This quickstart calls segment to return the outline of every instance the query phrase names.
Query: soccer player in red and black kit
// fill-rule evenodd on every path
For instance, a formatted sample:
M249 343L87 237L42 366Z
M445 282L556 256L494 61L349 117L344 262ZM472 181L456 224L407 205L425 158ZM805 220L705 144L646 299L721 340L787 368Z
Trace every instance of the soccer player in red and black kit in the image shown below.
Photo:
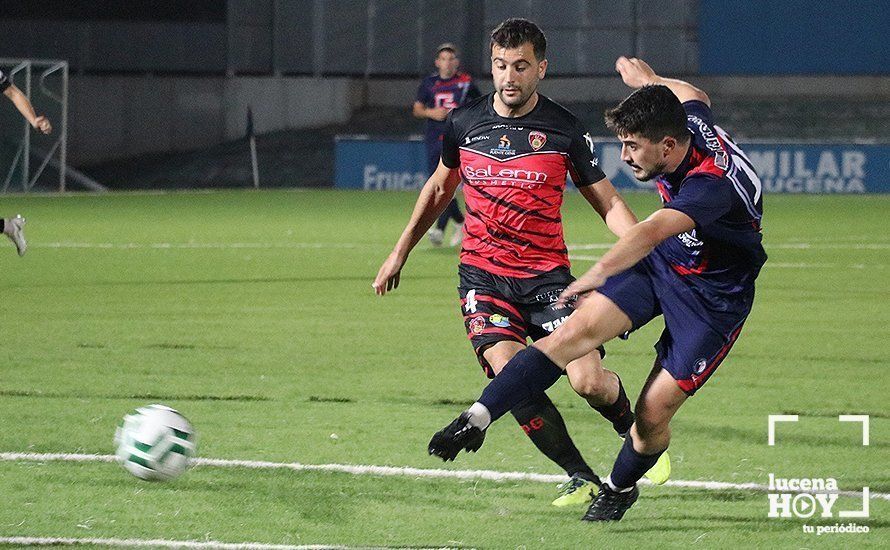
M636 417L610 472L583 519L589 521L619 521L638 498L636 482L662 457L671 440L670 421L680 407L707 382L735 344L754 302L755 280L767 258L762 243L763 196L761 183L747 155L714 123L708 94L684 81L660 77L643 60L620 57L615 67L628 87L639 88L606 115L606 123L622 140L622 158L633 170L634 176L641 181L655 180L664 207L626 231L609 251L586 273L564 290L559 302L586 295L576 312L557 331L517 354L483 392L478 401L430 440L429 451L448 460L462 449L477 451L490 424L526 395L536 395L550 387L576 358L585 356L610 339L635 331L660 315L666 326L656 345L656 361L636 403Z
M4 72L0 69L0 93L9 98L31 126L44 134L48 134L53 130L50 121L44 116L38 116L28 98L12 83ZM0 219L0 230L12 240L20 257L28 250L23 230L25 219L19 215L10 218Z
M459 269L459 292L466 330L485 373L493 379L513 356L526 347L527 338L541 339L562 324L574 310L571 304L556 304L558 296L573 281L561 221L561 207L568 171L581 193L620 238L637 220L598 166L590 136L572 113L537 92L537 84L546 74L545 37L535 24L523 19L507 19L491 33L492 73L495 91L451 112L447 118L441 161L423 189L408 224L391 254L381 267L373 286L380 296L396 288L409 253L450 200L462 180L467 207ZM586 502L599 480L571 440L561 415L544 392L537 392L511 407L511 412L536 446L571 476L554 504L559 506ZM571 386L624 435L634 421L631 406L618 376L601 366L601 348L576 359L566 369Z

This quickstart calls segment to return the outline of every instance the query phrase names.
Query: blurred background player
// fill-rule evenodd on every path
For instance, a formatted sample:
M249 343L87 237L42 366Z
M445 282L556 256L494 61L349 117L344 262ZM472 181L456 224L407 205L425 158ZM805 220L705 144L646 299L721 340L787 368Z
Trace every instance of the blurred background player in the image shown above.
M4 72L0 69L0 91L11 101L32 127L44 134L48 134L53 130L50 121L44 116L38 116L28 98L12 83ZM15 244L19 257L25 254L27 245L23 230L25 219L19 215L9 218L0 219L0 229Z
M422 190L408 225L373 283L380 296L397 287L408 254L454 194L463 174L467 214L459 268L461 305L467 335L488 378L495 378L507 362L526 347L528 338L538 341L568 319L574 307L555 303L559 293L573 281L561 220L561 208L568 170L576 187L618 237L636 223L636 219L599 167L589 135L574 115L536 91L547 69L545 36L535 24L525 19L507 19L491 33L491 57L494 92L449 113L445 126L441 162ZM563 506L585 503L600 482L571 439L562 416L548 396L542 391L515 403L510 412L539 450L566 471L570 478L553 504ZM566 369L572 388L613 425L617 434L625 434L633 422L632 408L617 374L602 368L600 351L592 350Z
M437 168L442 148L442 139L447 115L451 110L479 97L480 93L469 74L459 71L460 61L456 46L451 43L442 43L436 50L435 66L438 71L423 79L418 89L412 112L415 117L427 120L425 134L425 144L427 152L428 170L431 175ZM444 240L444 232L449 220L454 220L456 227L450 243L454 247L460 243L464 218L456 198L454 197L429 233L429 238L433 246L441 246Z

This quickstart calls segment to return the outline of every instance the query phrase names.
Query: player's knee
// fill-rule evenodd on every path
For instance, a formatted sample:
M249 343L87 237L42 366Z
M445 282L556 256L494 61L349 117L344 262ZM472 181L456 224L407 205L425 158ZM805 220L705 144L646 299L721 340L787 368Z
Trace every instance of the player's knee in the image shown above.
M587 398L597 398L609 392L608 384L609 380L604 370L598 364L595 368L584 369L583 374L579 376L570 376L570 382L575 392L582 397Z

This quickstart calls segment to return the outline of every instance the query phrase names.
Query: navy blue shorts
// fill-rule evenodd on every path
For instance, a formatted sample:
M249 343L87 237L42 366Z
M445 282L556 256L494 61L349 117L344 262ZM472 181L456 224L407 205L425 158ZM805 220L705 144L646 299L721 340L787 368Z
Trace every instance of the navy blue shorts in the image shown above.
M439 164L442 152L442 142L441 138L434 141L428 140L425 142L427 157L428 170L430 174L434 173Z
M692 396L709 378L724 359L735 342L751 309L754 293L753 287L728 296L714 297L673 271L666 262L660 258L655 251L629 270L610 278L597 291L609 298L631 319L634 331L660 315L664 316L665 328L655 347L660 366L671 374L681 389Z

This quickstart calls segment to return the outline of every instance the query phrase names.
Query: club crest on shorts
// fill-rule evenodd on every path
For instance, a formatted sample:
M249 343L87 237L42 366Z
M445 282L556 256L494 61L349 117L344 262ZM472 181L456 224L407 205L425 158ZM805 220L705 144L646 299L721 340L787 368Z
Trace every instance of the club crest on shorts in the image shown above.
M475 335L479 335L482 334L485 328L486 324L484 317L478 316L471 319L468 326L471 333Z
M702 358L697 360L694 366L694 372L699 375L705 370L707 366L707 362L706 359Z
M547 135L539 131L531 131L528 136L529 143L533 150L537 151L542 148L545 144L547 140Z

